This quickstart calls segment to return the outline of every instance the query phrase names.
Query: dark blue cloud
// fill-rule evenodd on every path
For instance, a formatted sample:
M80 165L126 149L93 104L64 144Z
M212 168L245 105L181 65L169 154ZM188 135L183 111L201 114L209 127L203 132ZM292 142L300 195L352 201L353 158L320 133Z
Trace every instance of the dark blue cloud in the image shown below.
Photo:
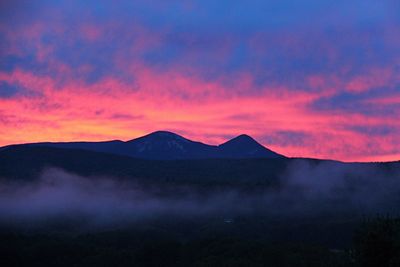
M62 79L67 73L54 67L55 63L64 64L72 70L72 75L90 84L111 76L132 83L134 75L128 65L137 63L147 65L160 71L174 69L184 74L195 74L206 80L230 80L245 72L255 78L251 90L278 85L297 90L314 90L308 83L308 76L333 74L343 79L349 79L373 67L393 67L400 56L398 45L389 41L387 29L400 25L393 8L397 5L391 0L381 1L365 0L345 1L321 0L215 1L208 0L176 1L125 1L57 1L44 0L33 3L26 1L6 5L4 17L0 21L13 31L17 32L38 21L45 23L45 30L37 40L14 40L1 35L2 49L9 47L18 48L22 53L2 56L1 70L11 71L16 68L28 70ZM103 30L98 40L86 40L79 31L86 23ZM154 42L139 49L131 49L141 45L143 39L155 37ZM50 48L44 60L36 58L42 48ZM120 66L121 57L126 65ZM82 66L89 66L82 73ZM58 25L62 25L63 29L57 29ZM142 33L137 27L144 29Z
M350 131L355 132L369 136L389 137L392 136L396 135L399 131L399 126L395 125L380 125L382 124L374 126L372 125L351 125L344 127L345 129Z
M9 98L14 96L21 92L21 88L17 86L13 85L10 84L3 81L0 81L0 98Z
M372 116L392 116L397 114L396 110L400 110L400 103L396 103L384 105L380 105L375 103L374 99L384 97L390 97L400 92L400 87L396 87L392 88L376 88L363 92L357 93L345 92L341 92L329 97L323 97L313 102L310 108L315 111L339 112L344 113L353 114L355 113Z

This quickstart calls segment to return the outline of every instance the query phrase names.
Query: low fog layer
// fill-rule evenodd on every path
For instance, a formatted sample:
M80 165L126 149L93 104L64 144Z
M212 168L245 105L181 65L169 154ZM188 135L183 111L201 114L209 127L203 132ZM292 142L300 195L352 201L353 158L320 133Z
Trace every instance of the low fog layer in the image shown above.
M123 181L109 177L83 177L57 169L47 169L36 182L21 184L5 182L0 185L0 220L4 223L27 220L44 221L55 218L82 216L94 222L105 223L150 219L161 215L176 216L215 216L230 217L249 214L272 216L316 216L326 214L356 214L397 213L400 208L400 172L389 173L382 170L375 165L359 164L343 164L332 162L327 162L316 165L305 161L293 161L282 175L280 188L266 188L260 191L244 193L238 189L220 190L200 193L189 187L177 188L166 195L157 194L164 188L143 189L132 181Z

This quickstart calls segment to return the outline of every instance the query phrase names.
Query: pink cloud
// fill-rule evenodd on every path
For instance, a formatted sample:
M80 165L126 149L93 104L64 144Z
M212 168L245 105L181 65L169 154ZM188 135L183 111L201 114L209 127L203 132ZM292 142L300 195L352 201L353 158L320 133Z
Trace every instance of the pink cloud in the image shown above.
M276 139L274 143L263 143L267 146L289 156L331 158L352 161L384 158L393 160L400 157L398 153L392 152L400 149L391 137L383 139L379 136L370 136L350 130L345 126L370 126L391 125L396 123L395 118L376 118L358 114L327 114L314 111L308 105L325 94L309 93L282 88L278 90L262 90L256 94L250 95L240 94L240 88L251 85L251 78L245 75L243 80L236 83L237 88L226 88L223 83L216 81L205 81L195 76L185 76L177 72L169 71L161 73L143 66L135 68L140 72L137 76L137 88L122 81L109 77L91 85L72 79L56 88L59 83L53 78L17 70L10 74L1 73L0 79L15 84L26 86L41 93L41 97L20 97L0 100L3 117L7 117L7 123L1 120L0 145L24 142L121 139L127 140L155 130L167 129L186 134L190 138L216 144L225 141L227 136L232 136L242 133L247 133L259 138L270 135L276 135L283 131L290 132L305 132L309 138L303 143L289 145L283 140ZM238 120L235 114L250 114L246 120ZM116 114L125 114L117 119L112 118ZM239 92L233 95L230 90Z

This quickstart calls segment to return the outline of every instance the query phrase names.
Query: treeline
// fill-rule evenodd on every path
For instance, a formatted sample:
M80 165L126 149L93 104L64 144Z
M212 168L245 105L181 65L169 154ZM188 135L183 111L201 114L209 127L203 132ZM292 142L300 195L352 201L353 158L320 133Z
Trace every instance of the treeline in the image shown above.
M381 217L363 221L355 232L353 245L348 249L331 249L325 246L311 243L285 242L272 242L267 239L262 239L239 237L231 237L219 234L203 236L187 240L182 236L157 228L136 228L107 230L90 233L73 233L46 231L31 232L3 230L0 234L0 266L174 266L266 266L287 267L291 266L306 267L400 267L400 218Z
M366 218L363 222L361 226L356 232L354 238L354 246L351 252L357 267L396 267L400 266L400 218L388 216L379 216L376 218Z

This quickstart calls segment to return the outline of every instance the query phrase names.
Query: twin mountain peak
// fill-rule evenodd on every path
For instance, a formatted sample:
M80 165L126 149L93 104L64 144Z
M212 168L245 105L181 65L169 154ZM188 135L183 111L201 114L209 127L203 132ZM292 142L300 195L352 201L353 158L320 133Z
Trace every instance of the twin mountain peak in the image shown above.
M282 158L285 157L273 151L268 149L260 144L250 136L243 134L236 137L220 145L210 145L190 140L172 132L164 131L157 131L146 135L126 142L118 140L101 142L77 142L43 143L25 144L32 146L41 146L71 149L80 149L121 155L144 159L163 160L198 159L229 158L234 158L238 159L245 158Z

